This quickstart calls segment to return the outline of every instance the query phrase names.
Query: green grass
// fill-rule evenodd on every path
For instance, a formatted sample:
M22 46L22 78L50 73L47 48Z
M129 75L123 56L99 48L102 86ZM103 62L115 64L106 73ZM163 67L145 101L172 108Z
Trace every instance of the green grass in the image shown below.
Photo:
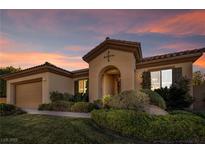
M142 142L120 136L113 132L100 128L90 119L71 118L65 117L46 116L40 115L32 115L25 114L21 115L15 116L10 116L0 117L0 143L137 143Z

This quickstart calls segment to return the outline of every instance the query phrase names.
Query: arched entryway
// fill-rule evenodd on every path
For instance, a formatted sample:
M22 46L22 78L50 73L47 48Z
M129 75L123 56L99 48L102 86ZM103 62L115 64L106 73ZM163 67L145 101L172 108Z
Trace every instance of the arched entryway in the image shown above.
M105 68L100 72L99 76L100 74L99 87L99 94L100 98L101 98L106 95L113 95L118 94L121 90L121 84L120 75L121 77L119 69L113 66L109 66Z

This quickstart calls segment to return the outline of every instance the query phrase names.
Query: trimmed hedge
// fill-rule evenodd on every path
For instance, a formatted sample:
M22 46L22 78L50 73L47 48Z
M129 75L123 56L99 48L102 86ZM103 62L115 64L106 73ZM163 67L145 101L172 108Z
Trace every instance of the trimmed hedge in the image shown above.
M56 111L71 111L71 107L74 103L75 102L62 101L59 101L55 102L46 104L42 104L38 106L40 107L37 109L41 110L45 110Z
M119 133L122 135L133 137L137 139L152 143L204 143L205 139L205 119L193 114L182 114L180 113L163 116L152 116L142 112L137 112L130 110L95 110L90 113L92 118L99 126L110 129Z
M149 96L146 94L140 91L134 90L130 90L128 91L124 91L112 97L109 103L108 104L110 107L118 109L128 109L139 110L143 110L145 105L148 105L150 101Z
M141 91L149 95L150 99L150 104L155 105L163 109L166 109L166 103L162 96L158 94L158 93L148 89L142 89Z
M88 102L88 93L83 94L79 93L78 93L74 95L67 93L62 93L57 91L53 91L51 92L50 93L50 98L51 102L65 101L72 102Z
M74 112L90 112L96 108L96 107L93 103L83 102L79 102L75 103L75 104L71 106L71 111Z
M38 106L40 107L37 109L42 110L57 111L78 112L90 112L94 109L97 109L97 106L95 104L86 102L71 102L63 101L60 101L51 103L46 104L42 104Z
M103 100L101 99L96 99L98 100L94 100L93 103L96 107L98 109L104 108L103 107Z
M0 116L15 115L22 114L26 113L26 112L15 106L11 104L1 103L0 104Z
M173 110L175 111L171 111L170 114L194 114L201 117L205 119L205 112L201 111L192 111L178 110Z

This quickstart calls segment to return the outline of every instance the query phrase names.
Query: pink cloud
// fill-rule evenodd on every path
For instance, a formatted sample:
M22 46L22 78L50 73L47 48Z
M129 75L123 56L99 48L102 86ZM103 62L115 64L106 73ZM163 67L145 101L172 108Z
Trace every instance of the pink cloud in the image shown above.
M8 39L4 37L0 37L0 46L1 48L9 45L10 43L11 45L11 40Z
M88 46L78 45L68 45L64 47L64 50L73 51L86 51L91 49L93 47Z
M32 51L28 52L22 51L23 52L18 52L18 54L15 52L0 52L1 62L0 60L0 65L3 67L9 66L13 66L17 67L26 68L42 64L46 61L47 61L59 67L61 67L69 70L73 70L77 69L86 68L88 67L88 64L82 60L80 56L73 56L64 54L56 53L50 53L38 51Z
M64 54L58 51L57 52L35 51L29 50L32 48L36 48L32 45L23 43L24 42L18 42L13 40L8 37L2 35L1 37L0 35L0 66L4 67L7 66L12 66L24 68L32 67L33 66L42 64L46 61L53 63L53 64L66 69L71 70L79 69L88 67L87 63L83 61L81 56L75 56L67 54ZM84 50L88 48L87 46L81 46L69 45L71 46L66 46L64 50L76 51L80 51Z
M203 10L196 10L198 11L194 11L177 15L173 16L174 17L169 17L166 19L159 20L143 26L144 27L134 27L128 30L130 31L127 32L134 33L140 33L149 32L160 33L179 34L179 35L194 34L205 35L205 11Z
M13 51L26 50L30 50L32 48L38 47L34 45L34 44L26 42L28 43L26 43L20 42L10 38L10 37L5 34L1 34L3 35L0 34L0 53L2 51L6 52L4 51Z

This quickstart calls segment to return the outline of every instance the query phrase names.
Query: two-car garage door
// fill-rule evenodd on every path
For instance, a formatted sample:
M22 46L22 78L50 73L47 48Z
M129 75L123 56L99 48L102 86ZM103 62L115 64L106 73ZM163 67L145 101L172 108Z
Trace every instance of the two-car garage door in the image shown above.
M16 106L20 107L21 108L29 108L34 109L38 108L39 104L43 103L42 102L42 81L36 81L38 82L33 82L18 84L16 86L16 90L15 88L16 93L15 98L16 96Z

